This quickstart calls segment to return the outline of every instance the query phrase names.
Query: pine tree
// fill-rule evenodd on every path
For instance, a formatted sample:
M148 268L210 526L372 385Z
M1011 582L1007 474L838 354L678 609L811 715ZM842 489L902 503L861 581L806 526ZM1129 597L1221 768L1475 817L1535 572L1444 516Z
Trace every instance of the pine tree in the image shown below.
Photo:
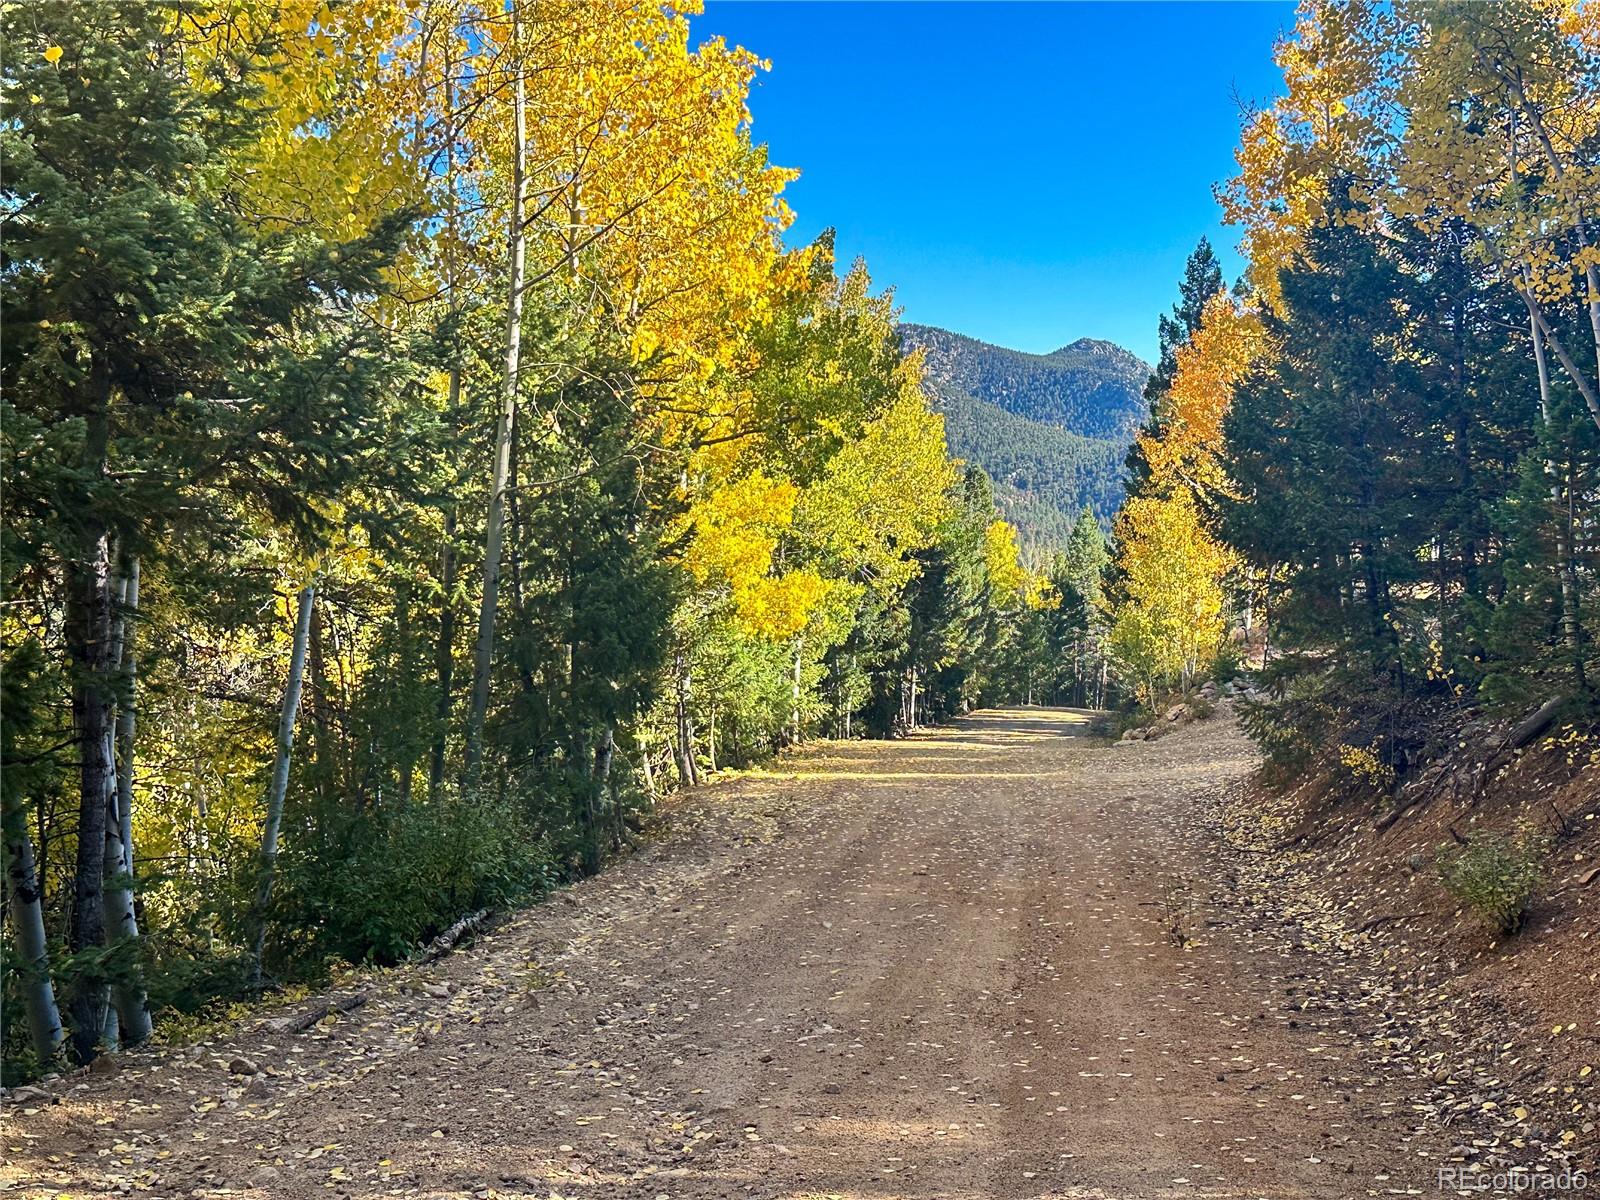
M1069 536L1065 549L1061 572L1080 597L1089 604L1097 604L1102 596L1102 577L1110 558L1104 533L1089 507L1085 505Z
M619 737L655 700L666 658L673 597L671 576L659 542L661 513L652 512L645 497L665 490L634 442L631 410L639 402L631 370L624 363L596 361L559 395L531 397L530 414L559 407L563 441L534 453L527 430L517 429L508 513L510 635L507 677L498 691L509 699L496 713L491 744L521 790L547 789L568 801L562 824L585 874L598 871L605 846L603 817Z
M997 635L984 562L984 535L995 515L992 485L980 468L968 466L959 486L959 493L933 547L919 553L920 571L905 589L905 605L909 618L906 646L906 666L914 668L922 686L924 714L935 723L974 705L981 682L981 657Z
M1374 239L1346 221L1312 231L1301 263L1280 273L1281 307L1265 319L1269 354L1237 390L1225 423L1228 448L1226 467L1238 497L1223 502L1224 532L1256 565L1288 564L1293 588L1277 612L1278 642L1303 653L1338 644L1338 669L1361 688L1377 677L1396 685L1425 678L1431 666L1424 612L1418 598L1436 515L1419 498L1443 499L1451 469L1441 431L1440 395L1427 389L1415 347L1413 284ZM1316 657L1301 661L1314 670Z
M1149 414L1141 431L1147 438L1158 439L1164 434L1166 419L1164 405L1177 369L1177 352L1200 327L1207 303L1224 288L1221 266L1207 238L1202 237L1186 261L1184 275L1179 286L1180 297L1169 315L1161 314L1158 327L1158 360L1143 391ZM1129 494L1138 494L1151 474L1137 439L1129 449L1125 462Z
M1593 580L1600 558L1591 538L1586 546L1573 532L1592 519L1589 500L1600 486L1600 435L1573 389L1564 393L1550 421L1542 425L1537 444L1523 456L1519 482L1491 512L1493 534L1505 544L1496 564L1497 585L1485 596L1468 598L1467 615L1483 649L1482 695L1492 705L1518 712L1536 707L1553 696L1581 697L1600 679L1600 619L1592 614L1598 598L1594 590L1576 598L1562 586L1573 574Z
M313 501L356 470L374 433L363 425L373 374L373 335L349 318L351 296L373 293L403 221L386 222L372 242L335 247L306 232L272 232L248 220L231 201L229 153L250 135L251 97L258 81L249 56L223 63L198 87L187 78L172 4L78 4L52 0L13 15L2 51L12 78L6 92L0 151L6 161L3 385L8 456L27 448L28 469L11 491L12 554L59 579L78 759L77 851L69 948L85 960L69 999L73 1050L81 1061L93 1055L105 1002L105 842L115 818L114 719L123 681L112 653L118 555L157 561L191 541L237 538L220 495L233 496L265 518L307 533L321 521Z

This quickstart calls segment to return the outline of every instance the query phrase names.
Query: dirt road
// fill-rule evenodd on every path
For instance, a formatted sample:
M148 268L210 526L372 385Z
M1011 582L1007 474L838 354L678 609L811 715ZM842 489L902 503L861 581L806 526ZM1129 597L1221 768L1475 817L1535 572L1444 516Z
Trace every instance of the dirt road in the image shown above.
M1359 998L1327 1004L1329 962L1303 947L1300 930L1252 904L1214 838L1209 804L1252 763L1247 745L1219 718L1150 743L1093 744L1082 713L1032 709L987 713L902 743L822 744L764 773L702 790L673 809L667 833L650 848L433 967L381 976L362 1007L293 1036L259 1026L191 1050L128 1058L118 1074L59 1082L60 1102L7 1114L5 1180L24 1195L100 1196L123 1186L171 1197L871 1197L1317 1198L1436 1193L1433 1161L1445 1148L1413 1130L1402 1078L1375 1059Z

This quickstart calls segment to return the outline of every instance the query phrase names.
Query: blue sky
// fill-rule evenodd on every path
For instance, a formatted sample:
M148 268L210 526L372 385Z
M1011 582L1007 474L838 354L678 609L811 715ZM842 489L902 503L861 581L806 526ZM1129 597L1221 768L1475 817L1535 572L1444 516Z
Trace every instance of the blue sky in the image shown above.
M787 0L709 0L693 26L697 40L719 34L772 61L752 94L755 138L770 145L773 161L804 172L786 194L798 217L789 239L797 244L834 225L843 259L864 255L878 285L892 285L906 317L1023 350L1046 352L1083 336L1107 338L1153 360L1157 314L1171 305L1184 259L1203 233L1221 250L1230 279L1239 269L1235 232L1222 227L1210 187L1230 174L1239 125L1238 99L1269 100L1280 82L1270 54L1276 34L1293 23L1289 3L798 3Z

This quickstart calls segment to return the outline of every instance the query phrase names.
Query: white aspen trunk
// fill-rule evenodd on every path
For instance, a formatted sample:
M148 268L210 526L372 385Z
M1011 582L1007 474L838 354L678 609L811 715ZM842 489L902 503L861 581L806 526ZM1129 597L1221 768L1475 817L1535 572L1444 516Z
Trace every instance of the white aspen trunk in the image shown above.
M96 526L85 540L87 549L83 557L69 559L67 566L66 640L77 676L73 691L73 718L79 762L78 828L69 947L73 952L93 951L106 945L104 898L105 882L104 846L110 797L115 792L114 771L107 755L115 722L112 677L116 664L111 657L113 596L110 535L103 526ZM74 1058L85 1065L95 1057L103 1032L109 992L102 967L83 972L67 991Z
M140 564L136 557L129 561L124 579L117 586L123 611L116 623L115 649L124 675L124 701L119 707L115 729L115 791L107 823L107 871L118 880L114 887L108 879L106 923L109 938L126 937L138 940L139 932L134 899L134 857L131 808L136 734L137 672L134 639L139 604ZM134 1045L147 1041L154 1029L142 978L136 971L115 988L115 1001L123 1042Z
M690 707L692 680L687 651L678 654L675 664L676 688L676 720L678 737L677 760L680 779L684 786L692 786L698 782L698 778L693 755L693 728Z
M106 774L111 785L107 795L107 810L104 824L102 868L105 879L102 889L102 911L108 945L123 936L123 920L125 915L131 917L131 896L121 878L122 852L119 821L115 808L115 771L113 742L108 733L103 753ZM107 1049L116 1049L122 1040L118 1001L122 988L120 983L104 988L99 1001L100 1044Z
M795 642L791 686L791 743L798 745L801 741L801 673L803 638L797 638Z
M454 598L457 573L456 534L456 509L453 502L444 512L439 562L439 579L442 596L435 665L438 694L435 705L436 726L430 751L428 799L436 803L442 791L449 720L451 715L456 615ZM444 106L450 117L445 123L445 175L447 202L446 224L453 241L458 235L459 200L456 167L456 123L452 39L445 37L443 70ZM446 405L450 420L459 434L462 378L459 346L450 369ZM445 271L451 315L459 316L458 280L453 255L446 263ZM458 328L452 325L452 335L459 341Z
M295 628L288 675L280 715L274 764L268 792L260 855L260 878L255 906L250 985L258 991L262 980L262 961L266 928L266 910L271 898L278 848L278 844L291 761L297 713L299 708L304 677L315 586L307 585L299 593Z
M1523 296L1535 323L1535 341L1539 340L1537 326L1543 325L1552 348L1584 397L1592 419L1600 427L1600 391L1586 379L1548 325L1532 293L1531 282L1525 273L1524 279L1529 285ZM1556 148L1539 108L1532 103L1520 81L1513 78L1511 82L1512 92L1526 117L1557 180L1565 180L1566 166ZM1583 276L1587 294L1583 300L1589 316L1596 357L1596 384L1600 386L1600 270L1592 263L1586 263ZM1590 248L1589 226L1584 211L1580 207L1573 226L1581 248L1586 251Z
M104 877L101 892L102 916L108 945L137 934L130 883L124 872L125 854L118 808L119 788L116 748L121 708L119 704L108 724L101 753L106 792L102 844L102 869ZM112 608L110 627L109 660L113 673L123 666L123 641L126 625L125 605L127 582L125 577L114 575L111 580ZM100 1038L104 1047L117 1048L121 1039L120 1007L125 986L119 979L114 986L107 986L101 1003Z
M567 196L568 221L565 254L570 280L576 286L581 280L579 269L578 252L580 237L579 231L583 222L583 212L581 200L581 185L578 172L574 170L572 186ZM575 144L573 148L573 162L580 162L584 156L582 147Z
M105 879L102 894L103 917L108 944L138 938L138 932L130 877L126 870L127 856L121 834L121 825L115 779L113 738L108 734L103 752L107 763L108 787L103 842L103 868ZM108 993L102 1024L102 1040L113 1049L121 1039L124 1025L120 1018L125 1008L136 1020L141 1012L148 1019L141 987L125 976L121 976ZM135 1040L130 1029L129 1040Z
M1570 527L1564 520L1558 520L1556 531L1557 567L1561 598L1560 620L1564 647L1571 656L1581 684L1583 671L1577 610L1578 603L1570 542ZM1539 390L1541 417L1547 428L1551 420L1551 384L1544 339L1541 335L1541 319L1530 292L1525 297L1528 306ZM1551 499L1558 509L1562 506L1562 486L1555 464L1547 460L1543 466L1550 481Z
M647 793L651 800L655 799L656 792L653 772L651 762L651 751L645 736L641 733L638 738L640 762Z
M9 909L19 962L19 973L22 980L23 1002L32 1048L41 1063L48 1062L60 1047L64 1034L49 968L48 945L43 916L42 894L37 875L32 842L28 833L24 814L20 810L8 815L4 846Z
M131 876L133 869L133 845L131 816L137 703L137 662L134 650L134 630L140 603L140 562L136 556L129 561L124 597L125 613L121 643L127 702L119 711L116 728L119 753L117 775L118 808L125 856L125 867Z
M1591 263L1586 269L1585 278L1587 286L1587 307L1590 318L1592 337L1594 343L1597 366L1597 382L1600 382L1600 269Z
M437 801L442 791L447 745L447 730L452 707L451 694L454 669L454 650L456 623L454 597L457 574L457 557L455 552L456 512L453 506L445 510L439 557L439 577L442 596L438 636L435 653L435 671L438 693L435 705L436 726L430 752L428 795L430 801ZM452 414L458 412L461 388L461 373L459 367L452 367L449 378L448 407Z
M1275 563L1268 566L1265 576L1262 603L1262 666L1265 667L1270 660L1270 651L1272 632L1272 590L1277 567Z
M1532 295L1530 290L1520 289L1538 330L1543 334L1545 342L1561 363L1565 372L1577 386L1596 425L1600 427L1600 393L1581 368L1576 364L1568 350L1544 314L1542 306Z
M512 185L508 255L508 292L502 401L496 437L489 510L486 529L482 592L465 754L465 773L469 786L476 786L481 764L483 731L489 692L506 501L505 491L510 465L511 438L518 393L526 248L524 219L526 156L527 151L526 80L520 60L516 61L513 99ZM511 3L511 54L520 55L518 5Z

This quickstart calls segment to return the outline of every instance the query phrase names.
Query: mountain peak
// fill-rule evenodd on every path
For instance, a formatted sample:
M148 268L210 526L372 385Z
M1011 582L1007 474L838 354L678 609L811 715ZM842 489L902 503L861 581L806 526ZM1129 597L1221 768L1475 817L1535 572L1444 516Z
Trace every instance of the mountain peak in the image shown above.
M1130 352L1115 343L1102 339L1082 337L1051 352L1045 357L1054 357L1075 354L1113 354L1133 357Z
M953 453L982 467L992 479L997 502L1031 545L1061 545L1086 501L1102 521L1109 521L1122 496L1122 463L1128 445L1147 412L1142 393L1151 368L1127 350L1108 341L1083 337L1047 355L1013 350L936 327L902 323L899 329L904 346L923 350L926 378L933 403L945 414L947 438Z
M944 390L956 389L1029 419L1046 421L1086 437L1129 437L1145 417L1142 390L1152 368L1128 350L1104 339L1081 338L1044 355L999 346L941 328L907 323L899 327L906 346L924 349L929 380Z

